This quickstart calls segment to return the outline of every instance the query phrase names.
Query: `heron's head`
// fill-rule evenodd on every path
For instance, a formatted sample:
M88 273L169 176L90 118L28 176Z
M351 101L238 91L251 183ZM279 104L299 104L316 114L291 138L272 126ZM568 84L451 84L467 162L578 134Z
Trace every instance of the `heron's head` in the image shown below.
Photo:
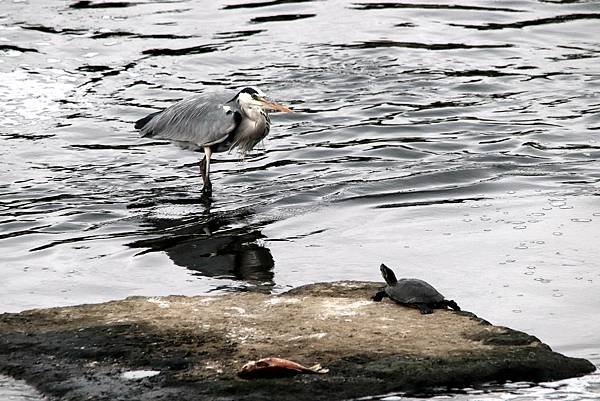
M239 104L246 107L257 108L267 110L287 112L291 112L292 110L286 106L269 100L266 96L260 89L256 89L251 87L248 87L241 90L236 96L233 100L237 100Z

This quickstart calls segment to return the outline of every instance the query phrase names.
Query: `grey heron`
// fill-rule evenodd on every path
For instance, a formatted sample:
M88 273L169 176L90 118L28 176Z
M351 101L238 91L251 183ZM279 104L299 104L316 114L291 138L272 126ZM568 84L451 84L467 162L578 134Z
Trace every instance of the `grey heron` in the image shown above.
M227 151L237 147L243 155L252 149L270 132L270 118L266 111L274 111L291 112L289 108L281 104L268 100L263 92L254 88L248 87L243 89L231 98L231 95L195 95L182 100L161 111L149 114L135 123L135 128L140 130L142 136L170 140L185 147L202 150L204 156L200 163L200 170L203 181L203 194L208 195L212 194L212 185L210 179L210 161L213 153Z

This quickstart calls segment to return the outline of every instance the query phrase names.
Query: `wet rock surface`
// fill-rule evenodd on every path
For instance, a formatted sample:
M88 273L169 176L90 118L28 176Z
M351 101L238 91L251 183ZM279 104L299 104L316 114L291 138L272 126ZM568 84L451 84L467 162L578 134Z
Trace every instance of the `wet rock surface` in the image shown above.
M0 316L0 372L29 381L50 399L81 400L92 398L98 400L188 400L207 399L266 400L332 400L444 386L471 386L480 383L510 380L545 381L582 375L595 370L590 362L557 354L536 338L507 328L494 326L470 313L436 309L432 315L421 315L418 310L399 306L388 300L376 304L369 298L383 284L368 282L335 282L303 286L281 295L241 293L210 297L134 297L102 304L35 310ZM299 375L291 378L242 380L236 374L245 362L271 356L285 358L310 366L319 363L330 370L325 375Z

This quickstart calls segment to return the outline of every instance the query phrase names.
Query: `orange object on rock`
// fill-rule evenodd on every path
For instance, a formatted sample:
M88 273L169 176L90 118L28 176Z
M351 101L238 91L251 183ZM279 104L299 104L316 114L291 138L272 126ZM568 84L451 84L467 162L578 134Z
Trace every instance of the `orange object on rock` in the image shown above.
M311 367L307 367L292 361L280 358L271 357L265 358L256 361L247 362L238 373L239 377L244 379L267 378L287 377L302 373L309 374L323 374L328 372L328 369L322 368L320 364L315 365Z

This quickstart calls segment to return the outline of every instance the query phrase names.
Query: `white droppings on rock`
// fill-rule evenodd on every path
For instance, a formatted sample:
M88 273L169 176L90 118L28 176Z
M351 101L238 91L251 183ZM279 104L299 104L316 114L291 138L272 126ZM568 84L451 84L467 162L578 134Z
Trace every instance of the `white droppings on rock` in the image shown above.
M152 377L157 375L161 373L160 371L152 370L135 370L133 371L127 371L122 373L121 376L123 379L130 380L137 380L149 377Z
M166 308L170 307L170 303L169 302L164 300L160 297L152 297L147 299L148 302L156 304L160 308Z
M223 373L222 367L216 362L214 361L208 361L210 362L206 362L205 368L209 370L213 370L217 373Z
M348 303L343 299L325 300L322 307L324 311L321 315L322 318L337 317L342 317L355 316L359 314L358 310L364 306L368 305L372 303L371 301L359 301Z
M236 341L240 343L244 343L249 340L256 341L254 340L260 339L261 336L259 336L257 330L249 327L231 327L229 331L226 335L228 339Z
M263 302L268 305L287 304L296 304L301 302L301 300L297 298L281 297L272 297L274 298L270 298L267 300Z
M233 311L240 315L244 315L246 314L246 310L244 308L238 307L229 307L225 309L228 310ZM228 314L226 313L225 313L226 315Z
M323 338L328 335L327 333L323 332L318 332L320 333L316 333L307 335L301 335L292 337L288 339L289 342L301 340L306 339L319 339Z
M209 303L217 299L213 297L203 297L202 299L198 300L199 303L204 304Z
M359 287L356 283L348 282L338 282L340 283L335 283L336 286L350 288L359 288Z

